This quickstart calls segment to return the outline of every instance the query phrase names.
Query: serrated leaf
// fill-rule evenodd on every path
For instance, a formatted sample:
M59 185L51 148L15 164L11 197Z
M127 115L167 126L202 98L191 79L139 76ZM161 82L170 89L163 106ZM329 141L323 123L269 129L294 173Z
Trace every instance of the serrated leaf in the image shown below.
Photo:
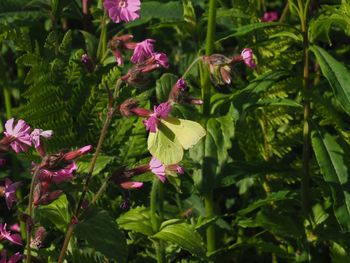
M117 220L118 225L124 230L128 230L146 235L146 236L150 236L154 233L153 232L152 226L150 218L150 213L148 209L144 207L137 207L133 209L132 209L119 217Z
M103 254L110 259L115 259L119 262L126 262L127 256L127 249L125 236L114 221L110 216L107 211L102 210L95 208L91 208L85 215L85 219L76 226L75 234L78 239L82 239L87 241L90 246Z
M348 190L350 155L350 148L344 143L340 143L341 141L334 136L317 128L312 134L312 144L317 161L319 165L325 181L329 186L331 190L333 199L333 207L335 215L343 231L350 232L350 194Z
M178 245L184 249L195 255L200 256L204 256L205 252L204 244L200 235L196 232L195 228L191 225L178 220L173 220L170 222L167 221L163 222L159 232L152 236L154 238L173 243Z
M317 46L310 47L314 53L320 66L321 70L323 74L326 78L331 86L335 97L340 103L345 112L350 116L350 74L348 70L343 63L340 62L335 59L325 50Z

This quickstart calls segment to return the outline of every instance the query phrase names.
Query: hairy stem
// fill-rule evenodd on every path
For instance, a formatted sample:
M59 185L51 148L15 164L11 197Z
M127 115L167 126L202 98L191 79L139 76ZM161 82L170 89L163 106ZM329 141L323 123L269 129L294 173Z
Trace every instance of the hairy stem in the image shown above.
M113 107L114 102L113 98L109 98L108 105L108 110L106 118L99 137L98 143L96 147L94 155L91 161L89 170L86 178L84 183L83 190L79 199L78 205L74 214L73 217L78 218L84 200L89 188L89 184L96 164L96 162L109 126L113 117L115 109ZM75 224L71 223L68 227L65 237L64 243L61 249L58 261L58 263L63 263L65 256L68 246L70 240L74 232ZM119 78L117 82L116 89L119 90L122 83ZM119 94L116 90L115 94Z
M37 175L39 171L39 166L36 166L31 182L29 196L27 211L28 211L28 218L26 224L26 234L27 238L26 242L26 254L27 252L26 262L29 263L31 262L31 245L30 247L31 241L31 234L33 211L33 196L36 180Z
M206 42L205 51L205 55L212 55L214 48L215 33L216 21L216 0L209 0L209 12L207 30ZM203 68L201 72L202 95L203 103L203 113L206 117L210 115L210 108L211 86L208 69ZM216 247L215 226L211 224L207 228L206 232L207 246L207 251L210 252L215 251ZM205 209L207 218L211 218L215 216L214 209L213 190L209 190L207 194L204 196L205 202Z

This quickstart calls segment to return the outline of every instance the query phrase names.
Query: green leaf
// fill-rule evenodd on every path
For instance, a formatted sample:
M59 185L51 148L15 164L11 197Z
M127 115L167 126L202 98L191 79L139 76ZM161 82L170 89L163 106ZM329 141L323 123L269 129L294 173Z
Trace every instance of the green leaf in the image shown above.
M117 220L117 222L122 229L127 230L128 230L146 235L146 236L150 236L154 233L152 229L152 226L150 218L150 213L148 209L144 207L137 207L133 209L132 209L119 217Z
M102 171L113 159L113 157L104 155L99 155L96 161L95 169L94 170L92 174L95 175L99 175ZM80 173L88 173L90 166L91 160L93 156L90 154L82 157L76 162L78 167L77 172Z
M312 143L314 151L324 179L328 184L331 190L333 199L333 207L335 215L343 231L350 232L350 203L349 182L350 149L338 138L328 133L316 128L316 129L312 134Z
M350 74L348 70L343 63L340 62L333 58L328 52L318 46L314 46L310 48L314 52L323 74L327 79L331 86L336 99L339 101L342 107L347 114L350 115Z
M164 241L170 242L178 245L184 249L195 255L200 256L204 256L205 252L203 241L200 235L198 234L193 226L182 221L176 220L170 220L162 223L161 227L159 232L152 236L152 238L160 239Z
M289 199L291 199L291 192L289 191L277 191L279 192L274 192L268 195L266 198L258 200L251 204L247 207L243 209L238 211L239 216L240 215L244 215L251 212L260 207L271 204L273 202Z
M183 8L181 2L177 1L172 1L165 3L160 3L156 1L148 1L141 4L141 12L140 19L130 22L125 25L126 28L137 26L146 23L152 19L166 19L167 22L172 21L183 21Z
M271 99L265 98L267 99L262 99L257 102L250 105L248 104L246 108L256 107L271 106L282 106L299 108L303 108L303 106L299 103L289 99L277 98Z
M335 242L332 242L332 244L330 247L331 256L332 260L332 263L348 263L350 255L347 253L347 249L346 249L342 246L339 244Z
M231 139L233 138L235 131L235 119L234 108L231 106L227 114L221 117L211 118L206 122L207 135L195 146L189 151L191 157L202 169L194 169L193 178L198 188L205 192L216 186L216 176L220 174L223 166L229 158L228 151L232 147Z
M177 82L178 78L176 75L170 73L166 73L162 75L160 79L157 80L156 85L156 94L158 102L160 103L168 100L169 95L173 85Z
M98 208L91 208L85 215L85 220L79 223L76 227L75 234L78 239L86 240L91 247L102 253L107 257L111 259L115 259L119 262L126 262L127 256L127 249L125 236L114 221L110 216L107 211L96 209Z
M58 198L58 199L51 203L47 205L42 205L37 208L37 213L35 215L39 217L41 222L49 221L58 229L64 232L65 231L67 226L70 222L70 217L68 207L68 203L65 193Z
M256 30L270 27L279 26L283 25L277 22L272 22L266 23L258 22L260 23L256 23L245 25L236 29L233 33L228 34L227 36L223 37L216 41L216 43L226 40L232 37L242 36L255 31Z

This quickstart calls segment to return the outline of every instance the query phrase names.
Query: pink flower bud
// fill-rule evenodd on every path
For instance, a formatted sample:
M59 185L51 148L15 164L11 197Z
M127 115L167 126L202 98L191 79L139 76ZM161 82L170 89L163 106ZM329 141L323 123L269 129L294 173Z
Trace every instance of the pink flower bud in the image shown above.
M93 146L92 145L88 145L79 149L69 152L65 154L64 153L63 159L66 161L71 161L86 154L87 153L92 150Z
M262 22L272 22L278 19L278 13L274 11L270 11L272 12L266 12L264 13L262 18L261 19Z
M253 69L257 66L256 65L253 57L253 53L252 49L248 48L246 48L242 50L241 55L242 59L247 66Z

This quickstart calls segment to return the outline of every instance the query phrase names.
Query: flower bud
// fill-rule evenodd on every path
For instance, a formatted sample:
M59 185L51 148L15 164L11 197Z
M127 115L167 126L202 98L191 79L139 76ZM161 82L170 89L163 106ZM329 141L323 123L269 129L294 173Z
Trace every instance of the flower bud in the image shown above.
M148 117L148 116L153 113L149 110L137 107L139 106L139 102L136 100L131 98L126 100L119 106L120 112L123 116L128 117L134 115L141 117Z
M67 152L69 153L64 154L63 159L66 161L71 161L81 156L86 154L87 153L93 149L92 145L88 145L73 151Z

